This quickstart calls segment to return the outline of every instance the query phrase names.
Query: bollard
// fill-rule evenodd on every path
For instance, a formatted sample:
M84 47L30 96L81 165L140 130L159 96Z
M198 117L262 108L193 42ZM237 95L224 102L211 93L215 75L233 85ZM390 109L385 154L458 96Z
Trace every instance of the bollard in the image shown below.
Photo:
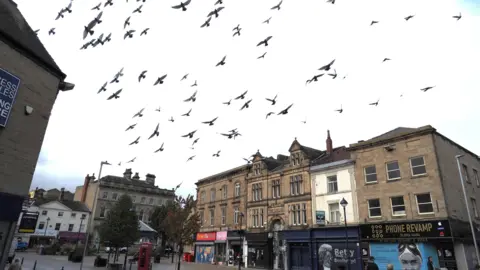
M22 256L21 265L23 265L24 260L24 256L23 258Z
M133 269L132 268L133 260L132 261L131 259L130 264L129 270Z
M33 270L35 270L36 269L37 261L36 259L34 263Z

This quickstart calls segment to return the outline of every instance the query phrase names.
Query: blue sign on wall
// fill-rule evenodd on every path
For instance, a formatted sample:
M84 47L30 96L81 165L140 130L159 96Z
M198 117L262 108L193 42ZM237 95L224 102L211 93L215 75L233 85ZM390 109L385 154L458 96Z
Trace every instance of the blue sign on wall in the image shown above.
M375 262L380 269L386 269L388 264L393 264L395 269L404 269L427 270L428 268L427 264L429 256L432 256L434 267L439 267L439 262L436 248L434 246L427 243L370 243L370 254L375 258Z
M8 72L0 68L0 126L5 127L8 121L18 90L20 83L20 79Z

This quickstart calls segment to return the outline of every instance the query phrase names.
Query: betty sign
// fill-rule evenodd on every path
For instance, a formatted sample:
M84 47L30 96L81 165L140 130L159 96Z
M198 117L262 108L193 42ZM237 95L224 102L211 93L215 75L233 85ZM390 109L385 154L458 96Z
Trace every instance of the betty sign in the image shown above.
M8 72L0 68L0 126L5 127L8 121L17 93L20 83L20 79Z

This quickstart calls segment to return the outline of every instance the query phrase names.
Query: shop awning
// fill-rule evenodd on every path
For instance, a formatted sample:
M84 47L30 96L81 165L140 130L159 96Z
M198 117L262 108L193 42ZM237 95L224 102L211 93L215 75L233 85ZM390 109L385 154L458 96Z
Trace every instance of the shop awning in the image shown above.
M72 232L66 231L60 231L58 235L59 238L62 238L72 240L76 240L76 239L80 240L84 240L86 235L85 233Z

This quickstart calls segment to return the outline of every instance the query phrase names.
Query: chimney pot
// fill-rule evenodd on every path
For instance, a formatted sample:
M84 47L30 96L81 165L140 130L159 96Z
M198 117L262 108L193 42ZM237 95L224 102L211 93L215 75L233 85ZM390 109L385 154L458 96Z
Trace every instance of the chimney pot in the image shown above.
M125 170L124 174L124 178L131 180L132 175L132 171L131 168L129 168Z
M152 174L147 174L145 178L147 183L152 184L150 185L155 185L155 182L156 176Z
M84 184L82 189L82 193L81 200L79 200L83 203L85 203L86 198L89 184L90 180L90 176L87 174L86 178L85 176Z
M140 178L138 172L136 172L134 176L134 177L131 178L134 180L140 180Z
M333 145L332 140L330 136L330 132L328 129L327 131L326 148L327 154L331 154L333 149Z
M65 200L64 199L64 194L65 188L62 187L60 192L59 199L61 201Z

